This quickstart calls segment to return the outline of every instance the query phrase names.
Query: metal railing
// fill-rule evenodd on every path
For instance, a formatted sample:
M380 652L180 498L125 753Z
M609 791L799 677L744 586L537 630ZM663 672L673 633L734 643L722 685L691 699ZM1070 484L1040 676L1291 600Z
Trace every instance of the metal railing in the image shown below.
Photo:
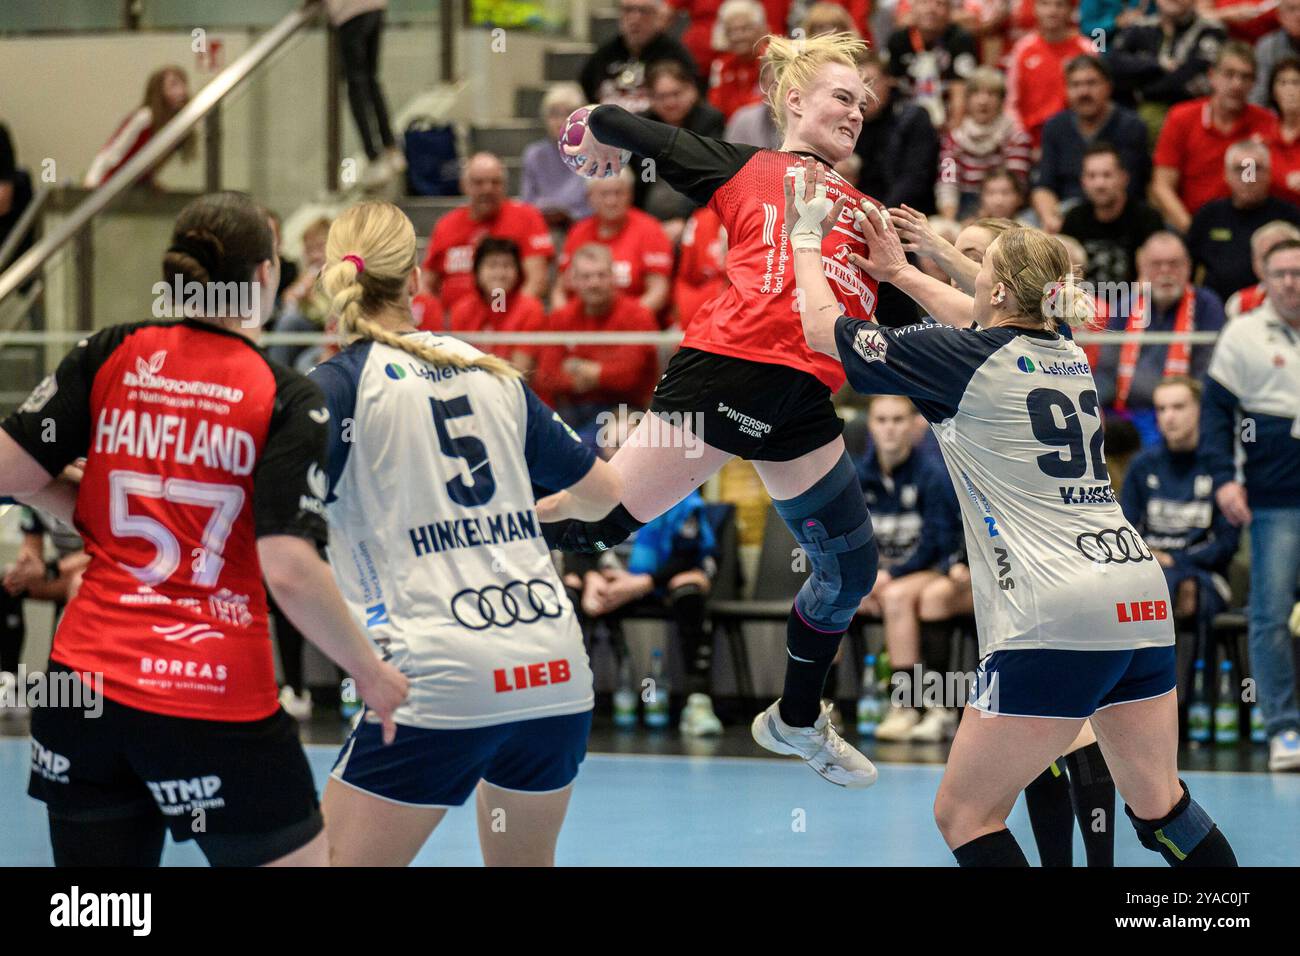
M56 253L82 233L92 220L138 179L167 156L201 121L207 121L210 136L218 129L217 112L224 98L260 66L291 37L316 18L322 6L318 0L292 11L258 39L240 56L199 91L188 104L133 157L106 182L92 193L67 217L0 275L0 303L26 282ZM218 188L220 175L219 157L209 156L207 169L208 189Z

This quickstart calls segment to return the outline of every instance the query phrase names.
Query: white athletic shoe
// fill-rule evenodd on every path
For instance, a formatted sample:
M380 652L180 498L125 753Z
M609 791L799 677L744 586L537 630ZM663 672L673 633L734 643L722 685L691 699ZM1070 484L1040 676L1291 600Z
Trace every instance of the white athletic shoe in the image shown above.
M361 182L362 187L368 189L377 189L386 185L395 177L395 172L386 154L383 154L368 162L362 175Z
M926 711L924 715L908 735L907 739L914 742L923 742L936 743L945 741L952 736L956 725L955 714L944 708L931 708Z
M876 728L875 739L890 742L900 742L909 740L911 733L921 721L921 717L918 711L914 708L891 706L887 715Z
M1300 770L1300 733L1294 730L1290 730L1274 735L1270 741L1270 757L1268 767L1270 771Z
M386 150L383 158L392 172L394 176L399 176L406 172L408 164L403 152L399 147L393 146Z
M868 759L842 739L829 724L829 705L823 701L820 716L812 727L790 727L779 717L779 700L754 718L751 727L752 736L759 745L776 754L799 756L813 770L831 783L851 789L865 788L875 783L879 772Z
M287 685L281 689L279 700L282 707L289 715L299 721L306 721L312 719L313 707L310 691L305 689L299 694L294 691L291 687Z
M703 693L693 693L688 696L687 701L681 713L679 724L679 732L686 737L716 736L722 733L722 725L713 710L710 697Z

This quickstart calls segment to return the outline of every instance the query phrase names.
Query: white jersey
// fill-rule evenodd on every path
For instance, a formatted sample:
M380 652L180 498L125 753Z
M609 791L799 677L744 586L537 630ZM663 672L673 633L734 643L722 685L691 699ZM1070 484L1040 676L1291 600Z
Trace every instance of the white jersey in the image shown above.
M523 383L484 372L435 368L389 345L357 342L310 373L326 394L332 421L327 509L330 561L342 593L373 641L411 681L410 699L395 713L398 724L444 729L486 726L517 720L584 712L593 706L592 676L577 621L549 555L534 508L533 483L557 491L581 479L592 466L594 455ZM476 349L456 339L415 332L412 337L465 356L480 355Z
M851 385L860 392L908 395L933 426L960 502L971 573L981 656L1009 649L1119 650L1173 644L1174 636L1167 586L1162 570L1118 506L1103 455L1102 419L1092 374L1081 348L1054 333L1002 327L980 331L923 324L894 329L842 317L836 327L838 349Z

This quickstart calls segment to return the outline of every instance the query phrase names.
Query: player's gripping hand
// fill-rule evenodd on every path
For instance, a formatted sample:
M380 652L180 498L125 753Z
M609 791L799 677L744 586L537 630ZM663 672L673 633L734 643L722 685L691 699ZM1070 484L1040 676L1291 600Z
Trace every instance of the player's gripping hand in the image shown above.
M850 253L848 257L851 264L866 272L878 281L891 282L902 272L911 267L906 258L906 254L898 233L891 224L886 214L874 204L868 203L865 211L859 210L854 223L867 244L868 257L864 257L856 253Z
M798 250L805 249L820 250L824 238L831 230L840 216L849 198L845 195L833 203L827 196L825 167L820 163L807 158L788 168L783 180L785 199L785 221L792 249Z
M586 161L574 167L576 172L586 178L608 178L620 173L628 156L625 151L617 147L606 145L597 140L589 126L584 124L582 138L577 147L565 142L560 148L570 157L581 157Z
M409 681L399 670L387 662L375 657L372 665L363 673L355 676L357 692L368 708L382 724L382 739L385 745L395 740L396 726L393 713L407 699L409 692Z

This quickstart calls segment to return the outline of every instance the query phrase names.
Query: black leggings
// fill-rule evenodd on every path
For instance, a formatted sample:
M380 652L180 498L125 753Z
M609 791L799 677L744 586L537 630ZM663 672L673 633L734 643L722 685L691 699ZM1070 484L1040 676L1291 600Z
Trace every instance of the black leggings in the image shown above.
M368 158L372 160L377 158L382 148L392 147L394 143L384 96L378 80L380 44L383 30L384 14L382 10L375 10L357 16L338 26L341 56L351 110Z
M276 603L268 590L267 596L270 613L274 623L275 638L279 651L284 679L284 683L296 693L301 693L304 689L303 660L304 637L290 621Z

